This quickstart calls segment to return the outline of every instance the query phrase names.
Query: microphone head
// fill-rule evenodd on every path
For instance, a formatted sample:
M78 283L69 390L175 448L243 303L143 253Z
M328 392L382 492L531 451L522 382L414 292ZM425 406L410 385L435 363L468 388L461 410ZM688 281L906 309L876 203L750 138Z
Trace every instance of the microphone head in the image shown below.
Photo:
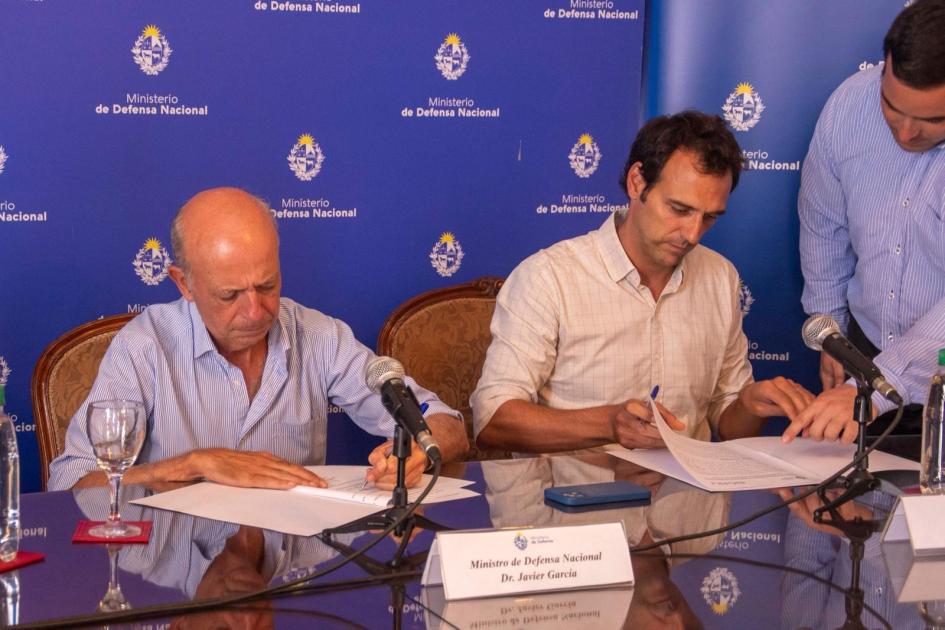
M838 324L830 315L824 314L814 314L809 317L802 326L802 335L805 345L809 348L816 351L821 351L823 342L828 336L841 333Z
M404 369L401 363L392 357L382 356L377 356L367 363L365 370L365 383L372 392L379 393L382 385L387 382L393 379L403 379L405 375Z

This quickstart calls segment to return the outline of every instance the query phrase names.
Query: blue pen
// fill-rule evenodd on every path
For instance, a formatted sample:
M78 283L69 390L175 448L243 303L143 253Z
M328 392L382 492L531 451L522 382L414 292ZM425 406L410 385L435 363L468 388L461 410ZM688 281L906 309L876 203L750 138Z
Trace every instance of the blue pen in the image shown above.
M650 422L652 423L654 416L654 412L653 405L655 405L655 401L657 396L659 392L660 387L659 383L653 387L650 396L651 401L652 399L650 414Z
M422 414L425 414L429 407L429 404L426 402L422 403L421 402L420 409Z

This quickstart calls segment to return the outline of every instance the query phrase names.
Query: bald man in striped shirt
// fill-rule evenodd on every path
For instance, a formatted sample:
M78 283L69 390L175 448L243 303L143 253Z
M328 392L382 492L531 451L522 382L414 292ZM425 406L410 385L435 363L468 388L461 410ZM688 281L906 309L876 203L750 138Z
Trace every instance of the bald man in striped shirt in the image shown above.
M395 427L380 398L365 385L364 368L375 355L355 339L350 328L342 322L282 297L277 227L266 203L237 188L221 188L200 192L184 205L171 225L175 263L168 272L183 296L173 303L150 306L117 334L104 357L90 395L72 419L66 435L65 452L50 465L49 489L58 490L105 483L105 475L98 470L86 432L87 402L111 398L143 401L148 415L147 437L137 462L123 477L126 483L208 480L228 485L284 489L298 485L325 486L325 482L303 466L325 463L328 404L337 404L368 433L389 438ZM408 378L419 401L427 404L426 420L438 441L444 460L453 459L468 448L461 416ZM389 440L370 452L367 480L385 489L394 486L397 461L390 457ZM407 483L416 486L427 463L423 450L414 447L407 465Z

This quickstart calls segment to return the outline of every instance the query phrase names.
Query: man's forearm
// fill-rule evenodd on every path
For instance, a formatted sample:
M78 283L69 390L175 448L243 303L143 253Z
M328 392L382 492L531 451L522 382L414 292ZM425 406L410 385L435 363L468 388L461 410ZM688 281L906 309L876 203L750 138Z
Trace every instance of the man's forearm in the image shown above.
M445 414L433 414L425 419L437 442L444 462L452 461L459 458L469 450L469 445L464 422L452 416Z
M553 409L523 400L509 400L501 405L478 436L477 442L480 447L486 448L538 453L583 449L614 442L613 418L619 409L619 404L572 410Z
M721 414L719 422L719 439L726 440L758 436L765 421L764 417L754 415L741 402L740 398L736 398Z
M146 463L133 466L126 471L122 478L122 484L149 484L161 482L191 481L201 478L202 474L198 464L197 451L154 463ZM101 471L90 471L73 486L74 489L106 485L107 481L105 473Z

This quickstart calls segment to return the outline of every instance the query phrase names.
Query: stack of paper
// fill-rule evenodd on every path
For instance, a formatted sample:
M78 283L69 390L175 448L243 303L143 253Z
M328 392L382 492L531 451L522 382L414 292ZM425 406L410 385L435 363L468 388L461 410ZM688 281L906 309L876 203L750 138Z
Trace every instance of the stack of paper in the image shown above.
M329 488L296 487L288 491L233 487L209 482L204 482L137 500L131 503L194 515L200 517L258 527L295 535L310 536L329 528L336 527L375 512L385 507L391 499L391 491L369 487L361 490L366 470L364 466L309 466L308 469L329 482ZM424 500L424 504L441 502L477 496L476 492L466 489L473 481L440 477L435 487ZM420 485L408 492L409 501L414 500L430 481L430 475L424 475Z
M653 405L655 422L667 447L663 449L628 449L616 444L606 447L610 454L704 489L712 491L752 490L817 484L825 480L853 460L857 447L837 442L820 442L800 437L788 444L782 444L780 436L745 438L722 442L704 442L674 432L664 421L655 405ZM919 464L903 458L874 450L868 457L869 470L874 472L888 470L919 470Z

